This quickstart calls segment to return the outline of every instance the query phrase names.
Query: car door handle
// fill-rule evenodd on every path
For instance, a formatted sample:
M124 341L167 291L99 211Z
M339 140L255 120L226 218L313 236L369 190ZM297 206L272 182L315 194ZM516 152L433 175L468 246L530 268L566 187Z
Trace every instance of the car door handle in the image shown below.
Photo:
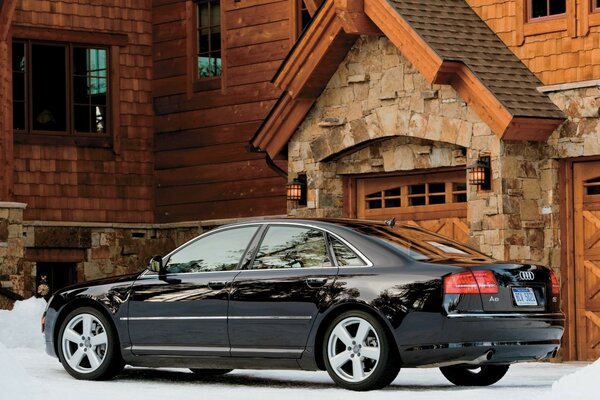
M210 281L212 282L208 282L208 287L213 290L219 290L225 288L225 287L227 284L227 282L225 281Z
M307 278L306 281L307 285L312 288L321 287L325 285L327 283L328 279L326 278Z

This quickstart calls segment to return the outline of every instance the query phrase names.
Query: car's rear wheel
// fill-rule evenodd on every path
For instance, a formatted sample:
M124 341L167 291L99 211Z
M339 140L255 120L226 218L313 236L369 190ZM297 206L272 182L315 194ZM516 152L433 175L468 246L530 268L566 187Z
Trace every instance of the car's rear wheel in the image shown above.
M447 379L454 384L460 386L486 386L491 385L499 381L505 375L509 368L509 365L484 365L479 367L455 366L443 367L439 369Z
M331 378L341 387L352 390L363 391L382 388L390 384L395 378L399 371L399 360L395 346L384 326L371 314L361 311L348 311L335 318L329 326L325 334L323 352L326 368Z
M60 360L67 372L77 379L92 380L103 380L112 378L121 371L124 365L119 352L117 336L107 318L99 310L89 307L82 307L71 312L64 321L59 332L58 341L58 351Z
M189 368L192 372L200 377L221 376L233 371L232 369L207 369Z

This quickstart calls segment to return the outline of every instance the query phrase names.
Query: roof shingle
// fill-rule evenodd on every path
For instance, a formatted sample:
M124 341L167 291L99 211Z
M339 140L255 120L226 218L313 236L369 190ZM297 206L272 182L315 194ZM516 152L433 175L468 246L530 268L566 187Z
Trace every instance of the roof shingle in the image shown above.
M436 53L445 61L461 62L467 65L477 77L508 110L514 116L536 118L552 118L561 119L565 116L548 97L537 90L542 84L534 74L521 62L464 0L387 0L399 14Z

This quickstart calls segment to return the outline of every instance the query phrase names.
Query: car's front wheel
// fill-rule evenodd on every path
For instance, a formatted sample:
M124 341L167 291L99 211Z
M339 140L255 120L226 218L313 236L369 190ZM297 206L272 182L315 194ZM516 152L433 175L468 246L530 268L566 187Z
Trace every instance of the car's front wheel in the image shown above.
M458 366L441 367L440 370L445 377L452 383L459 386L489 386L499 381L505 375L509 368L509 365L486 365L478 367Z
M341 387L352 390L363 391L382 388L390 384L396 377L400 368L396 348L385 328L375 317L368 313L361 311L350 311L342 314L333 320L325 334L323 353L327 370L332 379Z
M64 321L61 327L58 338L58 351L60 360L67 372L77 379L92 380L99 380L110 379L120 372L124 365L119 353L117 336L106 317L97 309L89 307L82 307L71 312Z

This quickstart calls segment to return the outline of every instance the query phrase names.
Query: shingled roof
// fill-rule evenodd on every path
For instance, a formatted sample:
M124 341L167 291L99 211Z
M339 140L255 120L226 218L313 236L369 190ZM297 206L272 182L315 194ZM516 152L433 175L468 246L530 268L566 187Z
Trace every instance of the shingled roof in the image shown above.
M385 35L430 83L451 85L498 137L505 140L545 140L565 119L564 114L537 87L542 85L535 75L520 61L464 0L324 0L313 21L287 56L273 81L284 93L251 141L252 145L274 157L281 152L359 35Z
M564 115L548 97L537 90L542 84L537 78L510 50L464 0L387 0L435 52L445 61L453 61L465 63L482 82L514 116L545 118L564 118Z

